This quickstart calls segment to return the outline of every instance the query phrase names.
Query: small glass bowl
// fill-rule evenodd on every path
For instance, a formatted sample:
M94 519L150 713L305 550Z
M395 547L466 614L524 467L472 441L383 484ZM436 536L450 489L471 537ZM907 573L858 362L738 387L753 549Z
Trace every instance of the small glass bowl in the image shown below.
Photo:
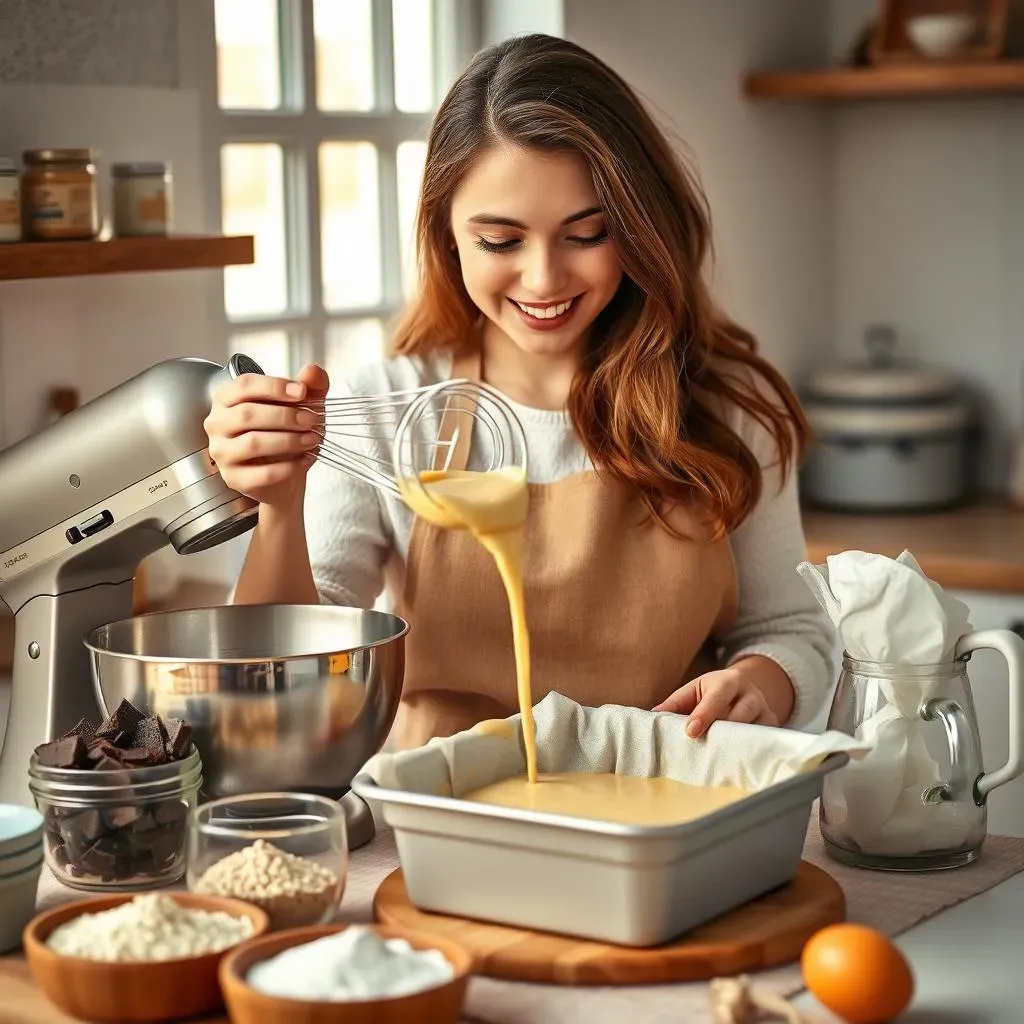
M227 797L198 806L189 816L187 848L187 886L190 891L242 899L261 908L269 915L271 930L329 923L337 913L347 880L349 854L344 809L339 802L313 794L269 792Z

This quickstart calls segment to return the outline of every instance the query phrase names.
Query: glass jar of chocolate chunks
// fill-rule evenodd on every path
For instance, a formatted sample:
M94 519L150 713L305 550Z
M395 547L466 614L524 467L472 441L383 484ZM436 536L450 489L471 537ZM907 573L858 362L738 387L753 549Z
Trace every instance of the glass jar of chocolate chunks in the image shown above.
M187 722L145 715L126 700L98 727L82 719L67 735L36 748L29 765L29 786L44 821L44 852L46 863L58 881L72 888L89 891L138 891L175 883L185 875L187 824L190 809L196 805L202 781L202 765Z

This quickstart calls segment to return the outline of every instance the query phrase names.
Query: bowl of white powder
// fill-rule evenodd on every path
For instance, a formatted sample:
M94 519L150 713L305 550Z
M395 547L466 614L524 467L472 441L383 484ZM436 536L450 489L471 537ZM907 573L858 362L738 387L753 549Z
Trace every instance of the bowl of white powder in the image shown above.
M421 1021L433 1024L456 1024L460 1018L473 961L470 953L454 942L378 926L328 925L272 933L241 945L222 960L219 971L221 985L232 1024L374 1024L381 1021Z
M73 1017L94 1022L137 1022L172 1020L211 1013L224 1005L217 972L222 957L235 946L263 935L268 929L268 916L260 909L238 900L187 893L151 892L132 896L127 894L98 897L71 902L35 916L24 932L24 950L35 984L51 1002Z

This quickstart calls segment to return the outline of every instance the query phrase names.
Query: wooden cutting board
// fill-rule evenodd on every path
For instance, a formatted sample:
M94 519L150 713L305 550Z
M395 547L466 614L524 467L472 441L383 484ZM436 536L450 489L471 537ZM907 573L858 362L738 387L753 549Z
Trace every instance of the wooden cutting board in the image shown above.
M805 941L820 928L844 920L846 902L840 885L826 872L804 860L793 881L690 932L678 940L659 947L638 949L421 911L408 898L400 868L383 880L374 898L374 917L381 923L455 940L474 956L474 973L511 980L572 985L622 985L705 980L790 963L798 959Z

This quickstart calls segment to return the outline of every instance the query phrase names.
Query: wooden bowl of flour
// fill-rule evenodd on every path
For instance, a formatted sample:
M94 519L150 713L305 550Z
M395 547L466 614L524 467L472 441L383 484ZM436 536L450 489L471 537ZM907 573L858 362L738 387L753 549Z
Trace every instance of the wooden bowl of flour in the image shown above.
M165 1021L212 1013L224 1006L217 973L221 961L232 947L205 954L162 960L104 961L57 953L46 942L57 927L85 914L95 914L132 901L139 893L84 898L44 912L31 919L23 934L24 950L35 985L53 1003L70 1016L100 1024ZM222 913L251 921L252 929L249 940L263 935L270 925L265 912L243 901L223 897L177 892L160 892L183 908Z

